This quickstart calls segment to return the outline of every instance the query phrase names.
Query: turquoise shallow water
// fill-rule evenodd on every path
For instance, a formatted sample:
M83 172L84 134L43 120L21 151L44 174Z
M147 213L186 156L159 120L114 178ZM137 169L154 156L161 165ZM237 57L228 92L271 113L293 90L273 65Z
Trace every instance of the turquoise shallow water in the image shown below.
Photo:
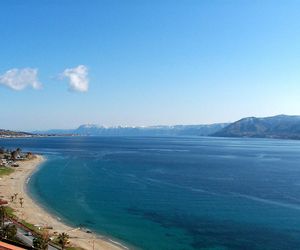
M0 146L11 147L20 146L27 150L45 154L48 160L31 179L29 190L35 198L52 212L74 226L82 225L97 232L114 238L140 249L170 249L174 250L215 249L268 249L273 250L300 249L300 141L294 141L251 139L193 138L176 137L172 138L96 137L73 137L71 138L44 138L0 140Z

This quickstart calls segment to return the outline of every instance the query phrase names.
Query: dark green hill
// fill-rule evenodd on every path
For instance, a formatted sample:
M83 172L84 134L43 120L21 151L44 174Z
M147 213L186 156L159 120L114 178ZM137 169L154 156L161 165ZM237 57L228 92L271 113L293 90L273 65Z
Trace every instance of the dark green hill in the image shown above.
M279 115L277 116L261 118L252 117L244 118L231 124L217 132L211 135L222 137L246 137L269 138L296 139L300 139L300 116L295 116Z
M32 136L32 134L24 132L20 132L12 131L8 130L0 129L0 137L25 137Z

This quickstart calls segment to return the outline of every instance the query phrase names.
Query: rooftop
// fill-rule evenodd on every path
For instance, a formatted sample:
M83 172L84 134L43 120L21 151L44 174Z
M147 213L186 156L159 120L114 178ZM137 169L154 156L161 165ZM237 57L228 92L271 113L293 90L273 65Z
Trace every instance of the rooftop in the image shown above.
M19 247L6 243L5 243L1 241L0 242L0 250L27 250L24 248Z

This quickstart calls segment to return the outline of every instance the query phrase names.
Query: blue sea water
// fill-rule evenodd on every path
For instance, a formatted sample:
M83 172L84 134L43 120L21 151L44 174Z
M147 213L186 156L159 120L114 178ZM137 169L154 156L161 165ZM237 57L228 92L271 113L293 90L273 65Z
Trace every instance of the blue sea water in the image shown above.
M300 249L300 141L256 139L234 139L195 137L186 138L182 137L67 137L55 138L1 139L0 146L21 148L46 155L48 161L33 175L29 184L31 195L50 211L74 226L84 226L100 234L113 238L138 249L155 250L193 250L197 249L214 250L287 250Z

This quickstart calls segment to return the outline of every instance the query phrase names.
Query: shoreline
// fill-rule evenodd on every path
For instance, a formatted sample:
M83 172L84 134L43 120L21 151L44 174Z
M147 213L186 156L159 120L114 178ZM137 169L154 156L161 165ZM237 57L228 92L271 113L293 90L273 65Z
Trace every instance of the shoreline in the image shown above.
M92 233L87 233L77 228L68 225L54 215L49 212L30 195L27 185L29 182L31 177L46 160L42 155L36 155L36 158L26 161L20 161L18 166L12 174L1 177L0 195L9 202L9 206L15 210L15 215L21 219L32 224L54 228L47 231L51 233L55 232L60 233L64 232L70 235L71 246L81 247L86 250L92 249L107 250L113 250L130 249L118 242L117 243L112 239L106 238L103 236ZM19 197L24 197L24 203L22 209L18 201L11 202L10 196L17 192Z

